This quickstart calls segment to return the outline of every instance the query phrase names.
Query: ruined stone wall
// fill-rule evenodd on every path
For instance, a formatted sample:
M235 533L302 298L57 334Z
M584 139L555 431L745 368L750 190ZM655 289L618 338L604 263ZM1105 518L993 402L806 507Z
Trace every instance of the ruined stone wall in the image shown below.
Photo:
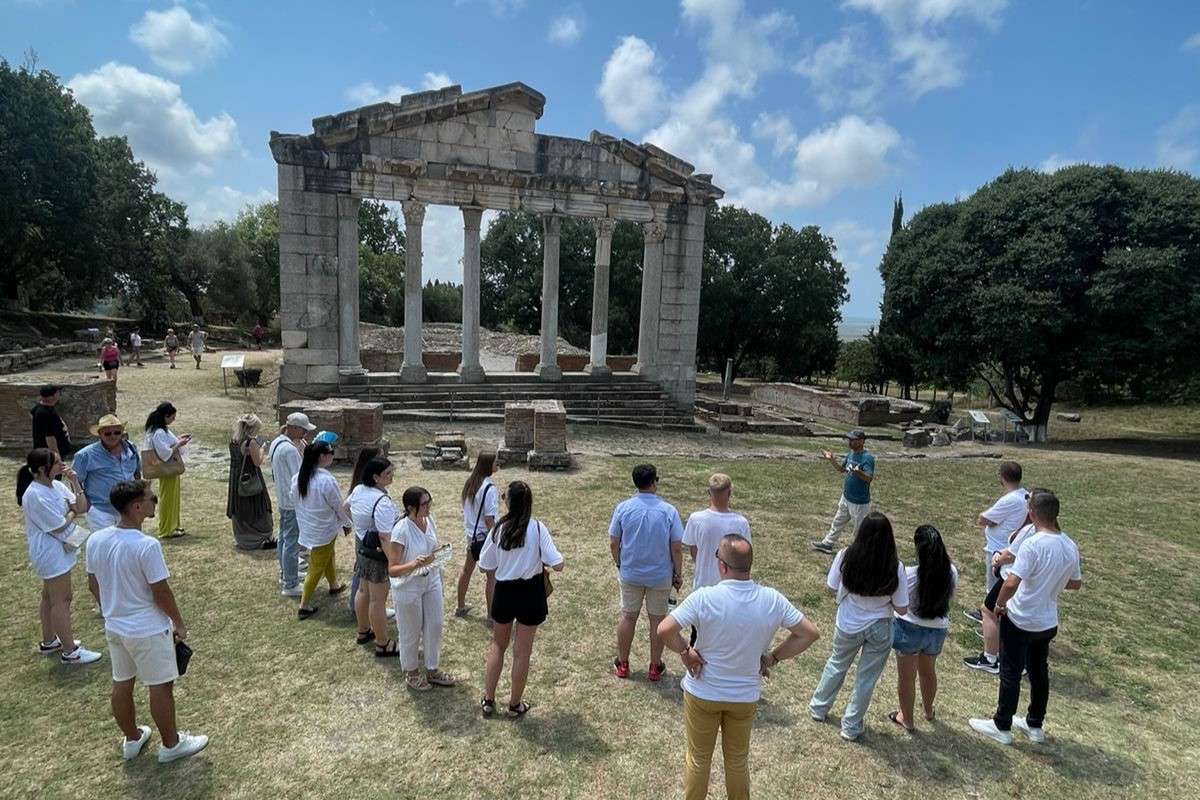
M72 443L76 448L95 440L89 430L103 415L116 412L116 382L106 380L96 380L64 385L57 409L71 433ZM30 408L37 402L39 389L45 382L0 382L0 449L15 454L26 454L32 446Z
M875 426L913 421L923 413L924 407L918 403L881 397L853 394L849 392L787 383L773 383L753 387L751 393L756 401L798 413L842 421L853 426Z

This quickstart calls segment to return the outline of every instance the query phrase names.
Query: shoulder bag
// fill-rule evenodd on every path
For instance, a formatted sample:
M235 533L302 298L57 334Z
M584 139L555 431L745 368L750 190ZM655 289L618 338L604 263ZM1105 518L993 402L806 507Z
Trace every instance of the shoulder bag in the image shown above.
M548 599L554 591L554 587L551 580L549 568L543 565L542 574L542 578L545 597ZM539 536L538 546L539 560L541 560L541 554L540 535L542 528L540 521L537 521Z
M473 561L478 562L480 558L482 551L488 532L486 531L481 535L478 531L478 525L482 515L482 510L485 504L488 491L495 487L490 483L486 485L478 507L476 520L472 529L472 537L470 545L470 556Z
M254 468L250 473L246 473L246 466L248 459L248 453L243 454L237 493L239 497L254 497L265 492L266 488L261 470L251 463Z
M186 468L180 452L176 452L169 460L165 461L159 456L156 449L152 446L140 451L143 478L148 479L162 478L176 476L183 474Z
M372 507L371 514L371 527L365 531L362 539L358 542L356 550L359 555L376 561L387 562L387 556L382 551L382 543L378 531L375 527L374 515L378 505L386 494L381 494Z

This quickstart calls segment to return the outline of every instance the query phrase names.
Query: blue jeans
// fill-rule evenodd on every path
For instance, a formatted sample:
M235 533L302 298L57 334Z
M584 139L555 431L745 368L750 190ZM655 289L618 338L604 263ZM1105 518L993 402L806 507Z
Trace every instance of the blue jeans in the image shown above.
M864 719L876 684L886 663L893 639L893 624L891 618L877 620L864 629L852 634L846 633L835 626L832 652L825 665L822 676L809 703L810 714L823 719L835 700L853 660L861 652L850 700L842 717L842 731L847 737L856 738L864 731Z
M279 509L279 516L278 555L280 566L280 580L282 588L291 589L298 586L298 562L299 546L298 541L299 529L295 510Z

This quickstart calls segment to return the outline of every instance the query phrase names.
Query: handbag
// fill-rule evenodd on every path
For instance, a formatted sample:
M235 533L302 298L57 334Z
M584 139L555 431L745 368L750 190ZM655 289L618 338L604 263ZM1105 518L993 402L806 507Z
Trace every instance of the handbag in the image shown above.
M265 492L266 488L261 469L255 468L253 472L247 474L245 471L248 455L243 455L241 470L241 476L238 484L237 491L239 497L253 497Z
M186 674L189 663L194 651L189 645L182 641L175 642L175 652L178 672L180 676Z
M186 468L181 456L178 452L169 460L165 461L158 455L157 450L152 448L140 451L143 479L149 479L162 478L176 476L183 474Z
M357 553L366 558L387 563L387 556L381 552L382 544L378 531L374 526L374 515L378 505L385 495L381 495L372 507L371 513L372 527L365 531L363 536L357 545Z
M554 587L551 580L549 567L543 566L542 575L543 586L545 597L548 599L554 591ZM541 555L540 536L539 537L539 560ZM540 521L538 522L539 534L542 528Z
M481 537L478 531L478 524L482 514L482 509L487 496L487 491L495 487L489 483L485 488L483 496L481 498L474 526L470 548L470 556L474 562L478 562L480 558L487 536L486 530Z

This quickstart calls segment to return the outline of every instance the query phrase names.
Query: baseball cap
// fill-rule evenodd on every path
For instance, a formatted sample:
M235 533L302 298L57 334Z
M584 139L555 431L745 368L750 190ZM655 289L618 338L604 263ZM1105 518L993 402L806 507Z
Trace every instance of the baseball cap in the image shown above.
M316 430L316 426L312 424L306 414L299 412L295 412L286 417L286 425L291 426L301 427L308 431Z
M323 442L333 446L340 438L336 432L325 430L316 435L313 442Z
M63 387L59 385L49 384L41 387L39 391L39 395L44 398L53 396L55 394L59 393Z
M855 428L851 430L846 436L846 438L851 440L856 439L860 439L864 440L868 438L866 434L863 430Z

